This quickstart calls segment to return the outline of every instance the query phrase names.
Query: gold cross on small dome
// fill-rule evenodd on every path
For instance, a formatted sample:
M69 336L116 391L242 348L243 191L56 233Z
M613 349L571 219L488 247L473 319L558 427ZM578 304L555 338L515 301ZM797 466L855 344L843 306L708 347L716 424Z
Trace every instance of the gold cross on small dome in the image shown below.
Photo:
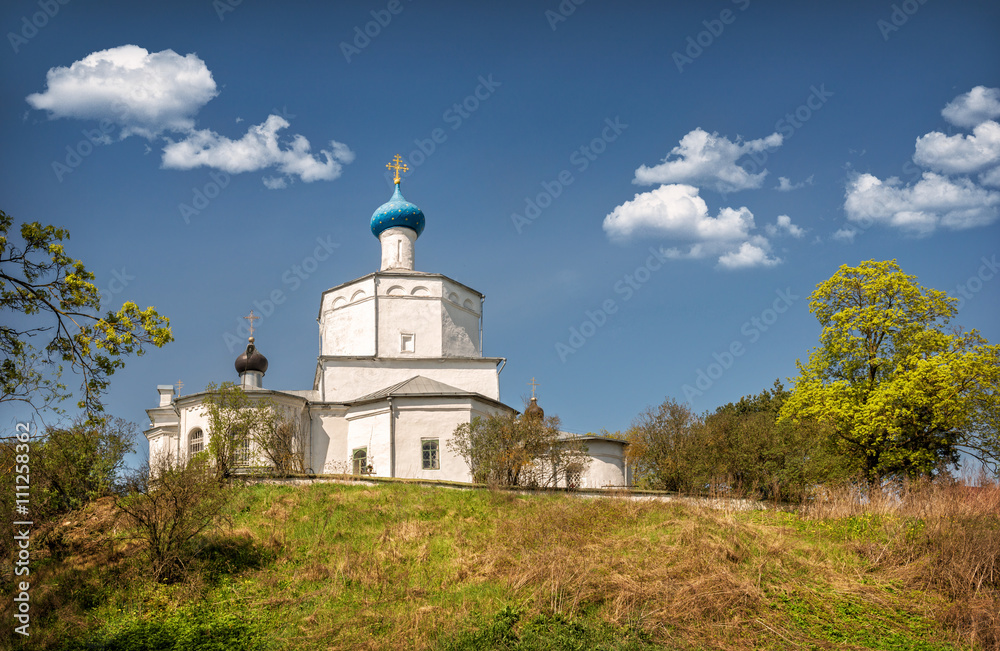
M535 395L536 387L540 384L536 382L534 377L533 376L531 382L527 383L532 387L532 396L531 396L533 399L537 396Z
M252 309L249 316L242 317L250 322L249 328L251 337L253 336L254 328L254 321L263 318L259 316L255 316Z
M400 155L396 153L392 163L386 165L387 168L395 171L394 183L399 184L401 180L400 172L407 172L409 168L407 166Z

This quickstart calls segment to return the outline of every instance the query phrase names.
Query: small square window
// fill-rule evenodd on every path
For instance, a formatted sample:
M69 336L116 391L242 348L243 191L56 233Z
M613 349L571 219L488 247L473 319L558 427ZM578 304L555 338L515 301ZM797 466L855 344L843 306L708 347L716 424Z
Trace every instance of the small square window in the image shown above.
M406 353L413 353L415 349L415 335L411 333L401 333L401 346L400 351Z
M422 465L423 469L439 469L439 439L422 440Z

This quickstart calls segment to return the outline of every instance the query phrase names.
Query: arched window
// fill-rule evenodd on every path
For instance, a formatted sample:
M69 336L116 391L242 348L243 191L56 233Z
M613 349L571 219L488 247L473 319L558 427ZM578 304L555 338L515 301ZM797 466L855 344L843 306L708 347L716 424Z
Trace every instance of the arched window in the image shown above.
M352 470L354 475L368 474L367 459L367 448L360 448L353 451L353 466Z
M204 450L204 433L200 428L196 428L189 433L189 453L192 455L196 454Z

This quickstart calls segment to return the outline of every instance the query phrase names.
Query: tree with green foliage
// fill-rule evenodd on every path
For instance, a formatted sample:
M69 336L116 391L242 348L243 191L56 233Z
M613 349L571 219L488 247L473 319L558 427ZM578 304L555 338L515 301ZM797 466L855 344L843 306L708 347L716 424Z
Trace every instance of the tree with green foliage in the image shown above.
M213 462L219 480L230 477L236 468L267 465L272 473L279 475L304 472L304 431L302 426L265 396L253 396L234 383L226 382L220 385L210 384L207 388L208 395L204 402L208 418L209 439L208 450Z
M644 487L697 494L707 491L748 494L779 500L797 500L803 497L813 485L830 479L843 477L846 471L840 455L829 444L829 435L821 426L809 423L778 422L778 414L789 394L777 380L772 389L719 407L713 412L697 415L686 405L668 397L657 408L648 408L634 420L628 432L628 459L635 469L637 484Z
M30 520L40 527L69 512L82 508L92 501L121 492L124 482L125 456L133 451L137 425L119 418L104 418L94 422L87 421L81 416L72 425L47 428L42 435L38 435L33 425L24 432L31 431L30 447L15 436L0 438L0 515L2 521ZM30 499L27 505L28 513L16 514L17 507L25 505L16 499L25 495L16 486L30 485ZM14 540L7 536L0 540L0 558L12 550Z
M705 438L715 462L715 475L724 479L729 486L770 499L785 501L799 501L817 484L845 478L849 472L843 457L831 444L828 430L816 422L797 423L779 420L780 410L790 394L777 379L772 389L721 406L704 418Z
M459 424L448 443L449 449L462 457L469 466L474 482L503 486L545 486L554 487L570 475L582 473L588 463L587 449L583 442L560 436L558 416L545 417L519 416L514 413L496 413L484 418L476 416L471 422Z
M93 500L110 495L117 491L122 480L121 474L125 469L125 455L134 452L137 426L133 423L120 418L106 418L95 424L87 422L81 418L68 427L50 427L43 438L32 446L33 503L36 508L47 509L51 512L64 512L79 508Z
M684 492L698 492L711 480L711 459L706 449L703 437L704 423L701 417L693 412L687 404L680 403L672 398L666 398L659 406L647 408L633 420L627 434L627 460L633 467L636 484L643 488Z
M944 292L919 286L914 276L906 275L895 261L866 261L855 267L842 266L830 279L819 284L810 297L810 309L822 326L820 345L811 352L807 363L797 362L799 372L792 393L781 408L781 418L795 422L815 422L831 428L837 445L867 480L876 481L884 477L931 475L942 465L958 463L960 451L976 456L995 472L1000 451L996 414L1000 379L1000 347L988 343L977 331L946 330L955 313L957 300Z
M173 340L167 317L160 316L152 306L141 311L134 302L126 302L116 311L108 311L102 317L100 292L93 282L95 277L83 264L66 253L62 242L69 239L69 231L36 222L22 224L19 231L24 246L16 246L7 238L14 219L0 210L0 311L12 313L0 326L0 402L17 401L26 403L37 411L53 406L70 395L61 380L64 364L82 376L82 395L78 403L91 419L99 418L104 408L101 397L108 387L111 375L124 366L124 357L131 354L142 355L147 345L161 346Z

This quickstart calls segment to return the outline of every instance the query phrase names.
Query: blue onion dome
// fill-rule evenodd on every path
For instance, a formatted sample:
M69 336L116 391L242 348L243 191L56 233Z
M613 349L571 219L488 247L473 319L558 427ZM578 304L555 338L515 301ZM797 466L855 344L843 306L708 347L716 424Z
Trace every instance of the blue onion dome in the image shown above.
M415 205L405 200L400 191L398 182L393 195L390 200L378 208L373 214L371 220L371 231L377 238L385 230L395 227L406 227L416 232L418 237L423 231L425 226L425 218L423 212Z

